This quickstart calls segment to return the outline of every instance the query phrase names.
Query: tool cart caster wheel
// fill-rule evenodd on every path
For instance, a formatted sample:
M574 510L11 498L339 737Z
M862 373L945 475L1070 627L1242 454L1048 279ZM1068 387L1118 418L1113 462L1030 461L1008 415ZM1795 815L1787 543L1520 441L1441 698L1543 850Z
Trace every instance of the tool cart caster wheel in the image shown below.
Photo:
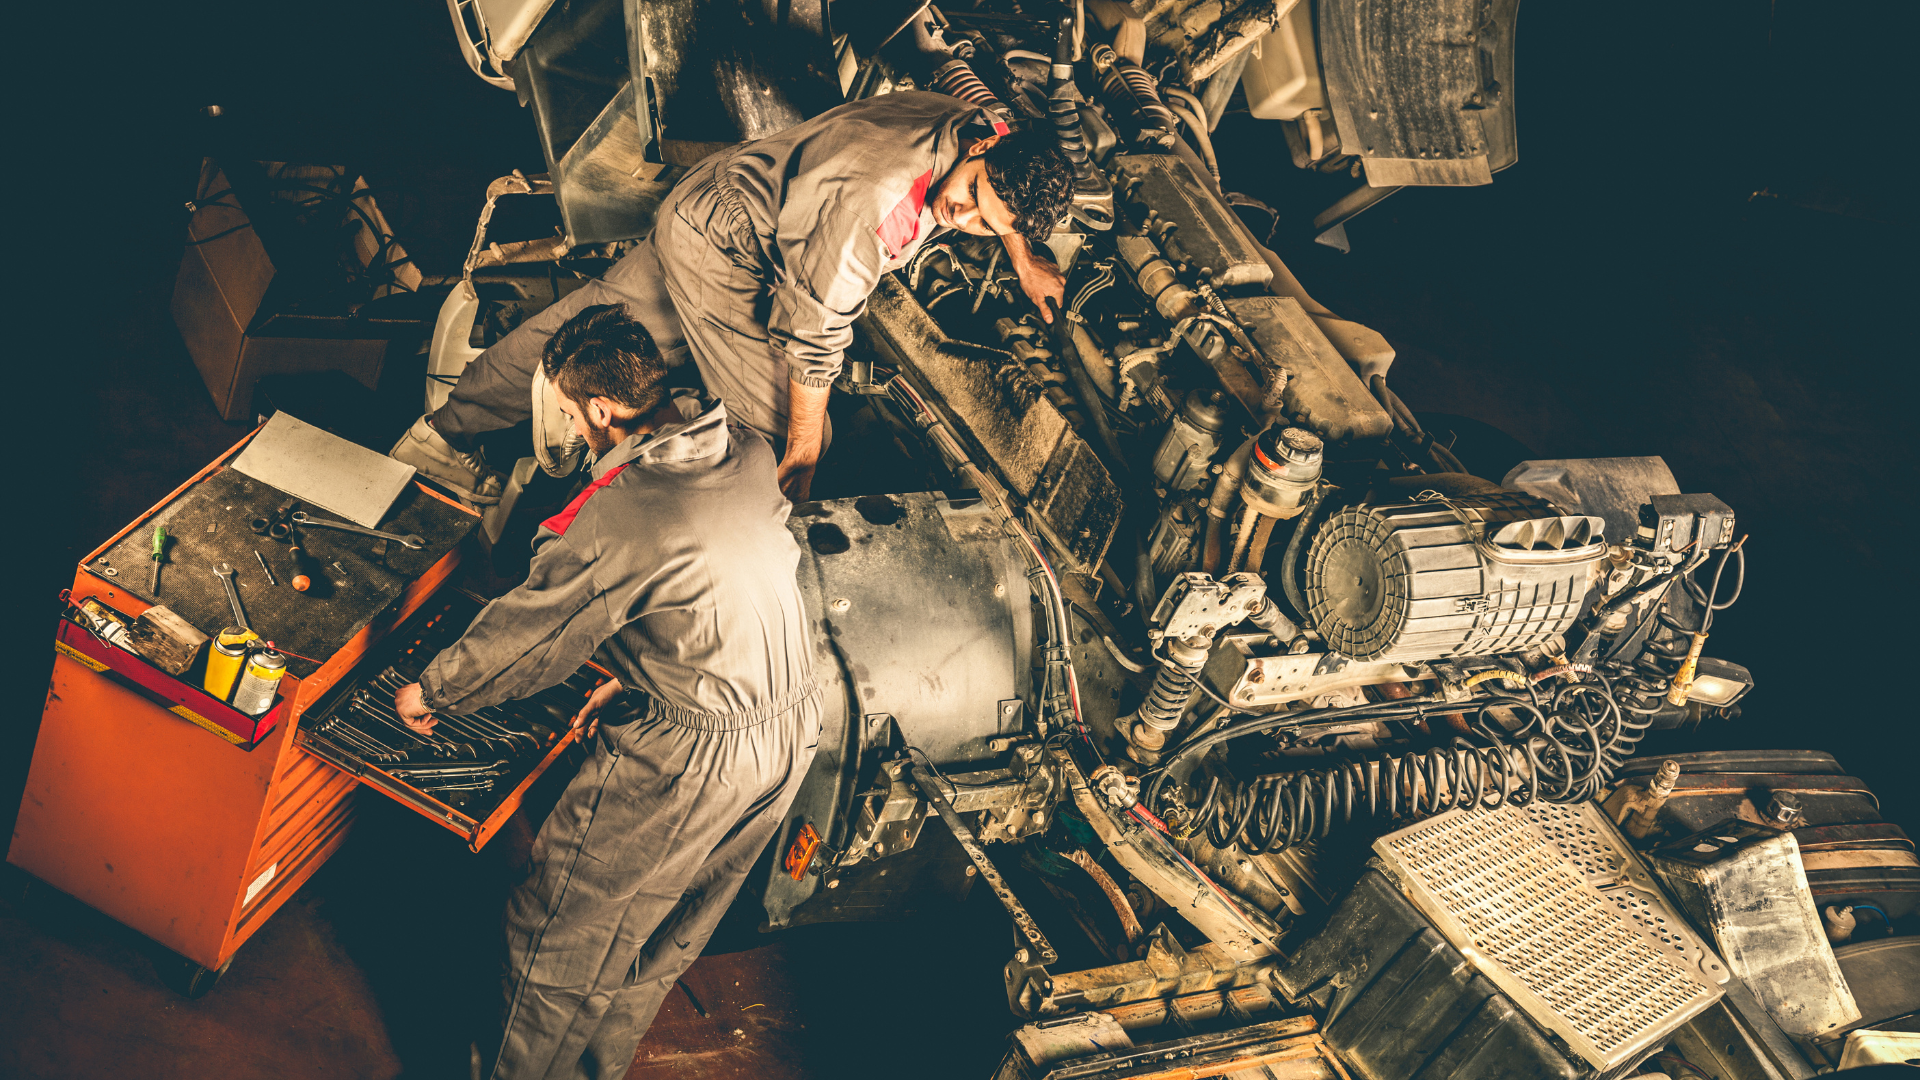
M162 981L168 988L190 1000L199 999L212 990L231 965L231 960L219 969L208 969L195 962L176 956L155 959L155 966Z

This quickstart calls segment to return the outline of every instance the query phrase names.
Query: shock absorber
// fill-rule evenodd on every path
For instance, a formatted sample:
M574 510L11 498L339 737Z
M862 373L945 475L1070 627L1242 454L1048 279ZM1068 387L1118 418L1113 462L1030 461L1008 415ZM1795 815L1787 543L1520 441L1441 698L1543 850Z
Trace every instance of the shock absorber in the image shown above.
M1111 106L1132 117L1139 129L1136 141L1167 150L1175 144L1175 116L1160 97L1157 83L1152 75L1129 60L1119 56L1109 44L1095 45L1089 55L1101 82L1101 92Z
M1145 765L1156 764L1168 736L1179 724L1195 693L1199 676L1206 663L1211 647L1210 639L1197 638L1167 639L1159 667L1145 699L1136 712L1133 723L1125 727L1130 756Z

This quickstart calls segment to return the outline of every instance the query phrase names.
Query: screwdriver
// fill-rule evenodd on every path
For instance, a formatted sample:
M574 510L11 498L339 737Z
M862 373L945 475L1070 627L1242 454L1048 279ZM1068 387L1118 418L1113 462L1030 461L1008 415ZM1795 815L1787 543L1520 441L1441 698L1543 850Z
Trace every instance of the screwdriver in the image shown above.
M157 598L159 594L161 565L165 560L167 534L164 526L156 526L153 537L153 546L151 555L153 562L150 584L150 590Z
M318 565L306 550L301 539L296 533L291 536L293 542L290 552L295 570L290 583L297 592L307 592L313 584L313 577L319 573Z

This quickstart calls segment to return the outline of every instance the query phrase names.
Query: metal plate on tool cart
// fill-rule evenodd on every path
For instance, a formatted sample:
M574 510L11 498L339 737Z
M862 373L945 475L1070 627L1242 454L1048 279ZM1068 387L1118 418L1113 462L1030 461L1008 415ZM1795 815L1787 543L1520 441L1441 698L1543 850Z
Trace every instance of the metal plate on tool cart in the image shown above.
M255 632L288 650L289 672L304 679L318 668L299 656L327 660L474 529L479 517L409 484L384 522L392 532L419 534L427 543L418 551L388 541L384 561L374 556L376 538L343 531L304 527L295 532L323 571L308 593L291 588L294 569L289 546L250 531L251 519L270 516L292 496L228 467L204 477L85 568L136 597L167 606L209 636L232 623L227 595L215 569L222 561L232 566L244 610ZM165 526L170 538L157 597L149 592L153 527ZM264 555L280 585L269 585L254 552Z
M300 499L311 506L368 528L379 528L395 501L413 480L415 468L297 419L283 410L271 417L232 463L232 468ZM388 532L405 532L385 527Z

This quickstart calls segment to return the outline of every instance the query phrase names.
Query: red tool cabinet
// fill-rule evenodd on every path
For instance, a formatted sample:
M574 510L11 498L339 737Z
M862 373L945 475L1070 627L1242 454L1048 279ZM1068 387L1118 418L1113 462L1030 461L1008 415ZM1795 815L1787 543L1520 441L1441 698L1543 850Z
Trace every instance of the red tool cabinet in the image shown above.
M360 777L307 749L299 721L413 613L446 588L478 516L419 485L404 495L393 516L432 539L426 550L361 565L365 538L344 534L334 543L313 529L306 544L342 578L330 598L313 599L259 585L246 603L256 629L270 639L280 621L283 645L312 659L292 664L254 743L205 716L219 705L198 692L198 666L178 685L156 667L134 672L144 661L100 643L63 618L54 635L57 655L8 861L214 973L222 969L244 942L338 849L351 827ZM72 601L92 596L131 618L148 609L149 562L117 567L164 522L180 540L163 572L160 599L205 632L226 625L227 604L206 561L215 556L244 571L270 543L207 513L248 512L234 497L283 502L285 496L225 468L244 441L96 551L75 572ZM555 735L549 752L501 803L479 818L463 816L420 791L401 801L461 834L476 851L504 823L535 776L556 758L568 740ZM367 778L395 798L410 792L376 771Z

